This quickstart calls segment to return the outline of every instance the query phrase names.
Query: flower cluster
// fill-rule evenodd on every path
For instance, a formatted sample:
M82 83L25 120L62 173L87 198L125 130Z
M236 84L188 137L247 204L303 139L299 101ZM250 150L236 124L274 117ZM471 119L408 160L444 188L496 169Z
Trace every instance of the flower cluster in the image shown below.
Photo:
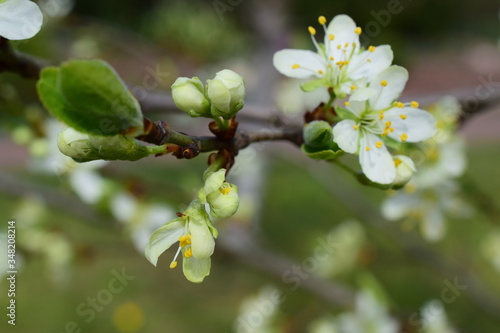
M178 217L158 229L152 234L146 247L145 254L149 261L156 266L159 256L175 243L179 241L179 247L173 260L169 266L174 269L177 265L177 258L182 252L183 260L183 273L190 282L200 283L210 272L211 262L210 258L214 251L215 243L218 233L217 229L213 226L209 215L206 209L206 205L214 218L228 218L235 214L239 204L238 189L235 185L226 182L225 177L226 169L220 169L214 172L209 169L205 175L206 179L204 187L200 190L199 199L193 201L183 213L177 213Z
M343 152L358 155L363 172L369 180L382 184L391 184L407 181L415 167L409 158L393 157L386 146L409 142L420 142L433 136L436 130L435 119L427 112L420 109L417 102L404 103L397 101L408 79L408 72L403 67L392 65L393 53L389 45L360 47L359 35L363 32L348 15L337 15L326 27L326 18L322 15L318 20L325 30L324 43L318 43L315 38L316 30L312 27L308 27L317 52L302 50L281 50L274 55L274 65L278 71L287 76L295 78L307 78L314 77L315 79L302 85L303 90L307 91L320 88L328 89L332 97L328 108L337 99L347 99L342 106L336 104L335 109L338 118L333 128L333 140Z

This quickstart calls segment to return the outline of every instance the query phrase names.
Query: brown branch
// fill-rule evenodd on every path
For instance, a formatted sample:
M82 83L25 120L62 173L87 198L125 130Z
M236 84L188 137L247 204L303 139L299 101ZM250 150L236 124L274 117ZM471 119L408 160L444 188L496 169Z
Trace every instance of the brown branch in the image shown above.
M17 51L13 50L7 39L0 37L0 72L14 72L25 78L29 79L33 79L37 80L40 75L40 71L43 69L44 65L41 61L30 56Z

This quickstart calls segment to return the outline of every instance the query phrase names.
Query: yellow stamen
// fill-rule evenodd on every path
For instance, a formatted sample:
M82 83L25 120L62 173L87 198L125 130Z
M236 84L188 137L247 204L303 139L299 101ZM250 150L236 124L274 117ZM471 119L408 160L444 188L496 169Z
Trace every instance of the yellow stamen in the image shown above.
M178 263L176 262L178 261L175 261L171 262L171 263L169 267L172 269L176 267Z
M349 45L349 43L345 43L344 46L344 47L348 47Z
M379 115L379 119L381 120L384 119L385 115L381 112Z
M316 29L310 26L308 28L309 33L314 36L316 33Z
M400 102L398 102L397 107L399 108L403 108L405 106L404 103Z
M361 27L356 27L358 28L355 28L354 32L359 35L363 32L362 31Z
M356 88L356 86L352 85L351 85L350 89L353 90L357 89Z
M359 128L359 126L355 125L353 125L354 130L358 130Z
M342 45L341 47L341 44L338 44L337 47L337 49L341 49Z
M419 103L415 101L412 101L410 104L411 107L413 108L417 108L419 107Z
M394 128L390 127L392 128L389 128L390 132L394 132Z
M376 48L373 46L369 46L368 50L370 51L368 52L374 52Z
M376 144L375 144L377 148L381 148L383 144L382 142L376 142Z
M188 258L192 257L192 251L190 247L189 249L187 249L184 253L184 257Z
M320 16L318 19L319 24L323 25L326 24L327 20L326 20L325 16Z
M370 147L366 146L365 149L367 151L371 150L370 149Z
M226 195L230 193L231 191L231 187L226 188L220 189L220 192L224 195Z
M292 69L297 69L301 67L299 64L294 64L293 66L292 64Z
M408 137L409 136L405 133L404 133L400 135L400 138L402 142L406 142Z
M402 114L400 116L402 120L404 120L408 117L406 115Z
M386 121L385 124L386 127L390 127L392 123L391 121Z
M330 57L329 60L332 61L334 60L334 57Z
M382 80L381 82L380 80L380 85L384 87L386 87L388 83L386 80Z
M329 38L332 42L335 38L336 37L332 34L329 34Z
M397 167L403 162L399 159L395 159L394 162L396 167Z
M387 136L389 133L389 132L386 128L383 133L380 135L383 137Z
M370 59L365 60L370 63L373 61Z
M321 70L316 71L319 73L317 74L323 74L325 73Z
M351 103L347 101L343 104L346 106L349 106L350 104Z

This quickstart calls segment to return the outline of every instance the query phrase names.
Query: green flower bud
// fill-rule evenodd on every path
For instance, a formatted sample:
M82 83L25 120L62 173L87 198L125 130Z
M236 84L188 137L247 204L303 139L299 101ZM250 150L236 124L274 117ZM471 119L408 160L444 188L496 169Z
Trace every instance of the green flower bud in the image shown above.
M179 109L187 113L192 117L210 117L210 101L205 97L203 84L196 76L190 79L185 77L179 77L172 86L172 95L174 102Z
M225 119L231 119L237 112L243 108L245 95L244 79L239 75L233 71L226 69L217 73L214 79L207 81L207 94L212 104L211 113L213 117L222 117Z
M224 183L224 185L219 189L207 195L207 200L210 206L212 216L217 217L224 218L228 218L234 215L238 208L239 204L238 187L232 184Z
M396 177L393 183L394 185L401 186L405 185L411 179L413 175L416 171L416 168L413 161L409 157L402 155L395 155L394 158L394 162L396 166Z
M329 146L333 141L333 134L331 125L325 121L312 121L304 126L303 132L305 144L314 147L322 147Z
M165 146L145 146L141 145L134 139L124 135L108 136L107 137L84 134L77 131L71 128L68 128L58 135L58 148L63 154L72 158L77 162L86 162L94 160L125 160L134 161L145 157L151 154L161 153L165 151Z

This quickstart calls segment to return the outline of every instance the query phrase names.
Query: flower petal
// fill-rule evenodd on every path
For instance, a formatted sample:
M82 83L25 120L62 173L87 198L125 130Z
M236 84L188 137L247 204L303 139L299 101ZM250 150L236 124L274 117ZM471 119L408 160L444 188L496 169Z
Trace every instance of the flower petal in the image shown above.
M192 247L191 246L193 257L196 258L207 258L211 256L214 252L215 242L212 233L209 228L206 221L209 219L208 214L204 211L200 211L200 215L203 215L202 218L198 218L191 216L189 218L189 223L188 227L191 235Z
M225 180L226 170L227 169L222 168L217 171L210 174L208 178L206 179L204 187L205 195L208 195L213 192L219 189L223 184Z
M40 30L43 22L43 16L41 11L35 3L27 0L9 0L0 4L0 35L10 40L21 40L30 38L37 34Z
M374 89L370 88L366 87L368 88L362 88L356 89L352 95L350 96L349 101L365 101L369 99L371 97L378 92ZM363 111L365 108L365 103L363 103Z
M426 207L426 211L423 217L420 225L422 234L427 241L433 242L438 241L443 238L446 231L446 226L443 214L434 201Z
M396 169L393 158L379 137L371 133L365 133L361 136L360 155L360 162L363 172L367 178L374 182L382 184L389 184L394 181L396 174Z
M395 130L389 133L390 137L398 141L414 142L418 142L426 140L432 137L436 132L436 120L429 112L419 109L408 107L399 108L395 107L385 112L384 121L389 121L393 124L391 126ZM405 139L403 141L401 135L405 135Z
M408 79L408 73L406 69L402 67L394 65L384 70L374 77L369 86L377 91L370 99L370 104L373 110L377 111L385 109L391 106L392 102L398 98L403 90ZM381 84L386 82L386 85Z
M355 122L351 120L343 120L335 125L333 128L334 141L338 144L341 149L348 153L354 154L358 151L359 143L359 128L354 130L354 126L357 126Z
M283 75L294 78L308 78L312 76L322 77L319 71L326 73L326 66L323 59L316 53L308 50L302 50L287 49L276 52L274 55L273 60L274 67Z
M367 50L353 56L347 68L347 76L353 79L367 78L371 78L389 67L393 60L393 53L391 47L388 45L383 45L375 48L374 52Z
M199 259L192 257L190 258L185 258L183 261L183 272L185 276L190 282L197 283L201 283L204 279L204 278L210 274L211 262L211 258L205 258Z
M418 205L418 201L416 196L409 195L404 193L399 193L391 197L390 197L383 202L381 209L382 214L386 219L391 221L398 220L408 215L413 208Z
M352 18L346 15L337 15L331 21L327 29L327 33L325 37L325 45L330 48L329 56L333 56L336 61L345 60L343 54L343 50L346 50L345 54L350 54L352 51L352 44L355 43L355 54L359 48L359 35L355 33L356 25ZM333 35L333 40L329 37ZM347 43L347 48L344 47ZM338 47L340 44L340 50Z
M172 221L166 224L155 231L151 236L145 250L145 256L153 265L157 266L158 257L178 240L184 233L184 223L180 218Z

